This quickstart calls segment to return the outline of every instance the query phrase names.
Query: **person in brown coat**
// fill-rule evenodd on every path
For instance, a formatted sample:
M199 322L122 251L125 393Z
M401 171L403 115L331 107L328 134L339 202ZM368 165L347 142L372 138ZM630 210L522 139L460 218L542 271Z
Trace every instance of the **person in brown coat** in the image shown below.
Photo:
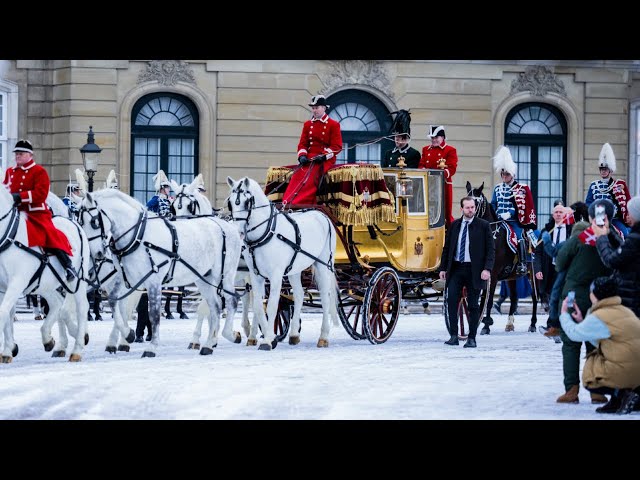
M597 277L590 286L590 297L592 305L584 318L577 302L574 305L574 311L570 315L566 297L562 304L560 320L563 331L573 342L589 342L597 347L587 354L582 374L582 384L589 392L612 396L608 403L596 409L597 413L613 413L626 414L640 406L640 334L640 322L631 309L622 305L620 296L618 296L616 280L610 277Z

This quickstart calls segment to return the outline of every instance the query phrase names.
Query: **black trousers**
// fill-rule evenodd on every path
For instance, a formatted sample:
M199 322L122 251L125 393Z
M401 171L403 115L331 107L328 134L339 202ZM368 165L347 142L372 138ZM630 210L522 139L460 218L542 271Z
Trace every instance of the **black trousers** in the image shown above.
M143 293L136 308L137 314L136 336L140 337L144 336L144 331L146 326L149 335L151 335L152 331L151 323L149 318L148 305L148 293Z
M177 288L182 293L176 296L178 297L177 301L176 312L180 314L184 313L183 312L182 307L182 302L184 294L185 287L183 286ZM170 314L170 304L173 294L167 292L166 296L166 300L164 309L166 314Z
M473 287L471 263L465 263L453 262L452 268L447 274L446 290L447 294L447 315L445 318L447 324L447 328L450 335L458 335L458 308L463 288L466 287L467 293L467 300L469 311L469 331L468 338L475 339L479 323L480 315L479 296L480 290Z

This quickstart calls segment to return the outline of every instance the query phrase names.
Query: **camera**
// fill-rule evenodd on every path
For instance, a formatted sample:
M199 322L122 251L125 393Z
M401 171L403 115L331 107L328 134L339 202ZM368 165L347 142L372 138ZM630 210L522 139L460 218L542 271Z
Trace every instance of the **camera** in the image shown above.
M567 306L568 308L572 308L574 307L575 297L575 291L569 291L567 297Z
M602 205L597 205L595 209L595 221L596 225L600 226L604 226L605 224L605 218L606 214L605 211L605 207Z

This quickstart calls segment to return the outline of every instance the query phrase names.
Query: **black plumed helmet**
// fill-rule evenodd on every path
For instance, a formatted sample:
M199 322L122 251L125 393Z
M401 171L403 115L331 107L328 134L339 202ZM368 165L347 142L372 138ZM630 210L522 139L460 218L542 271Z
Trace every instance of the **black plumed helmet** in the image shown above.
M390 131L391 135L405 135L410 139L410 121L411 123L410 111L402 109L397 111L389 113L391 116L395 115L392 126Z

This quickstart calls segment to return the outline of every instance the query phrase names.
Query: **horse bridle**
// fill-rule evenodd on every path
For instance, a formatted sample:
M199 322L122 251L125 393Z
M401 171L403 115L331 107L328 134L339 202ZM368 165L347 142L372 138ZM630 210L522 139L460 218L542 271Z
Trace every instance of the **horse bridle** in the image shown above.
M192 194L188 194L184 193L184 186L181 191L175 196L174 203L178 201L178 209L182 210L183 202L183 198L187 198L190 202L187 208L188 212L192 215L197 215L200 210L200 206L198 201L196 197Z
M487 198L483 195L474 195L474 189L472 189L467 192L467 195L473 199L476 205L476 216L480 218L484 218L484 217L488 203Z

